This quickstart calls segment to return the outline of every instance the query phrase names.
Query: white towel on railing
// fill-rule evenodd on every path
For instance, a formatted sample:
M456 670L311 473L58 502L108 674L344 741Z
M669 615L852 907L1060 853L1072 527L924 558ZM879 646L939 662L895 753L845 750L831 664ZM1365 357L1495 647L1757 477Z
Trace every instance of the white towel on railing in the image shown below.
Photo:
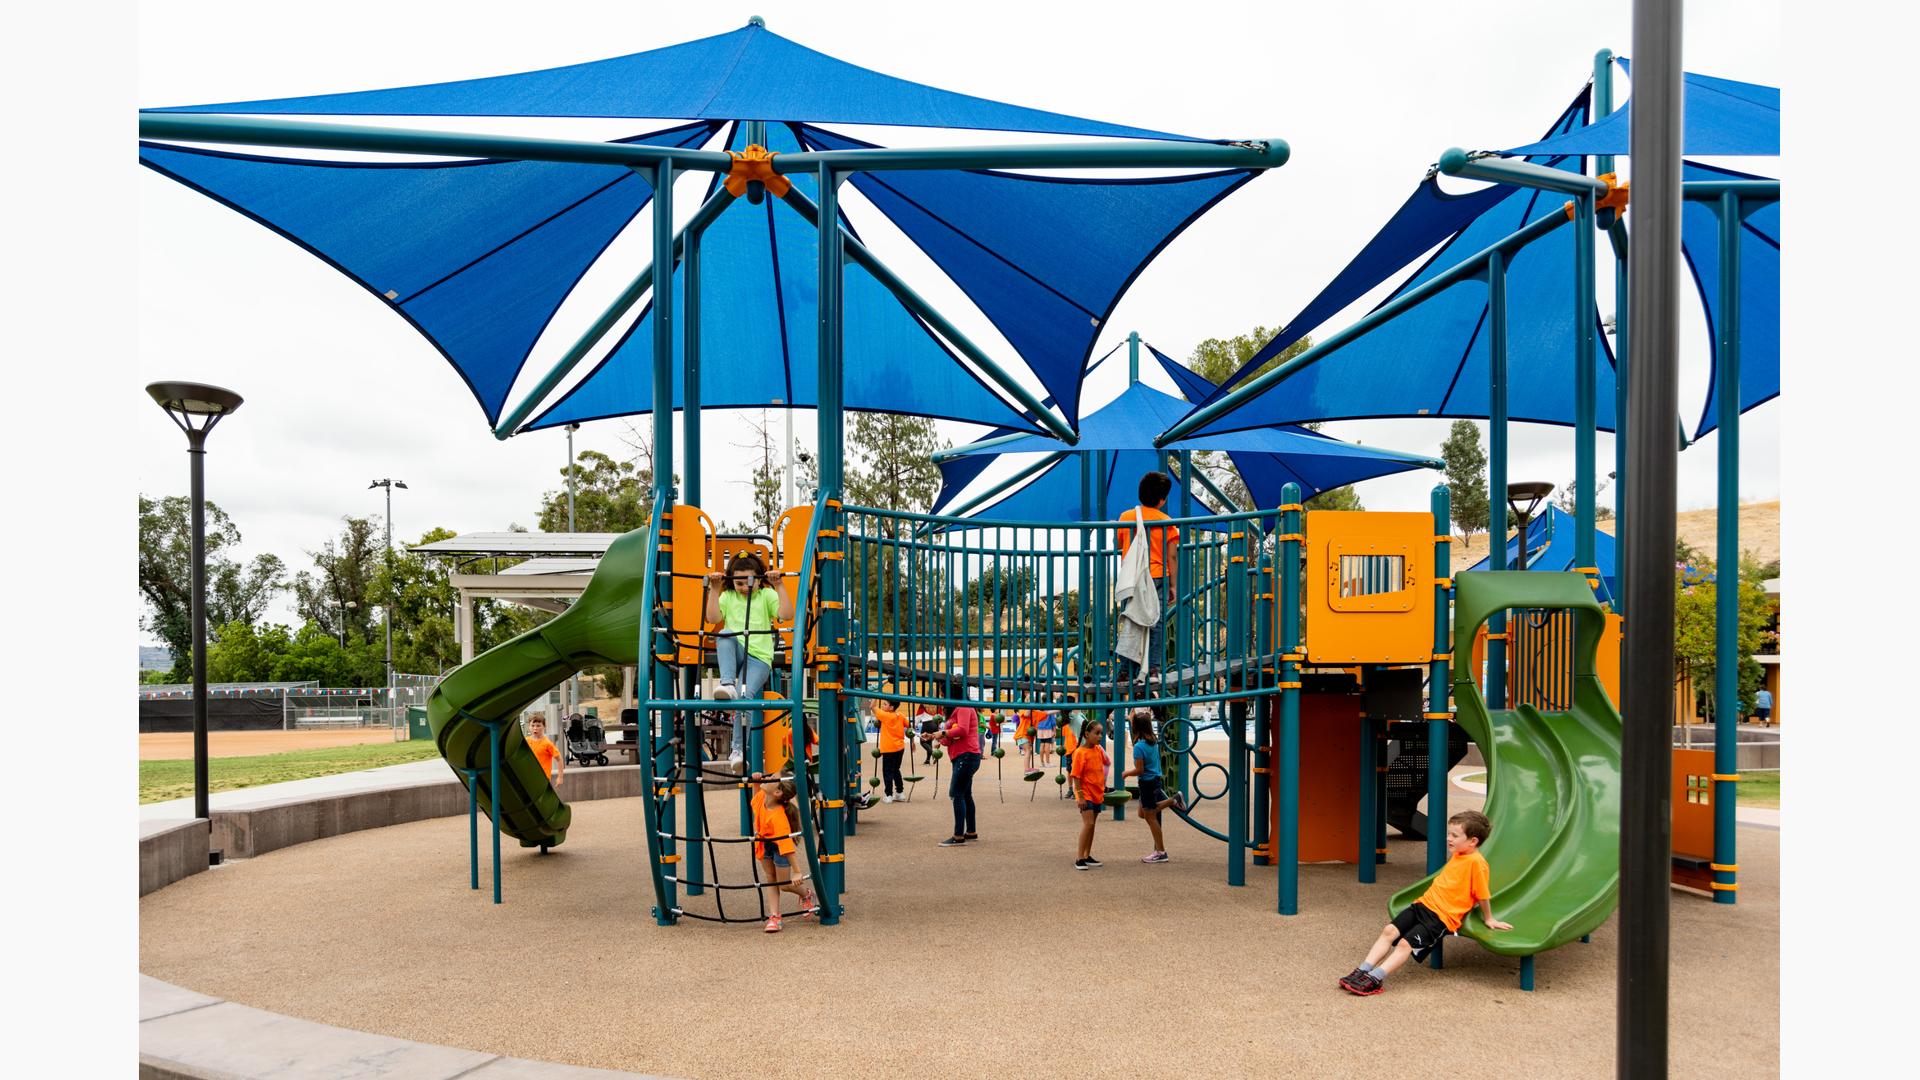
M1160 618L1160 599L1151 574L1147 535L1144 525L1144 513L1136 511L1135 536L1116 572L1115 590L1118 630L1114 652L1144 667L1149 649L1149 634Z

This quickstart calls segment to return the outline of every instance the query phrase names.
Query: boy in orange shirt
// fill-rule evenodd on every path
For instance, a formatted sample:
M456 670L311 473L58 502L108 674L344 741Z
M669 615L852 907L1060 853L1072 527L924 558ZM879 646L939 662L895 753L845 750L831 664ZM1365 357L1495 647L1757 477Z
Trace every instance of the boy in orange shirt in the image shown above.
M901 766L906 748L906 728L908 717L898 701L884 701L875 706L875 717L879 725L878 748L881 753L884 793L883 802L891 803L904 798L904 783Z
M1103 728L1099 720L1089 720L1081 733L1080 747L1074 751L1069 775L1075 787L1076 802L1082 818L1075 869L1086 870L1104 865L1092 856L1091 845L1100 811L1104 808L1105 784L1109 760L1102 744Z
M1409 957L1422 962L1448 933L1457 932L1468 912L1477 905L1488 927L1496 931L1512 929L1512 925L1495 919L1490 905L1490 868L1478 849L1490 833L1490 822L1480 811L1466 810L1450 816L1446 832L1450 859L1421 896L1383 929L1364 961L1355 971L1339 980L1340 987L1353 994L1367 996L1381 993L1385 977L1402 966Z
M552 741L545 738L545 721L544 717L535 716L529 720L526 742L540 762L543 774L548 776L556 790L561 784L564 771L564 757Z

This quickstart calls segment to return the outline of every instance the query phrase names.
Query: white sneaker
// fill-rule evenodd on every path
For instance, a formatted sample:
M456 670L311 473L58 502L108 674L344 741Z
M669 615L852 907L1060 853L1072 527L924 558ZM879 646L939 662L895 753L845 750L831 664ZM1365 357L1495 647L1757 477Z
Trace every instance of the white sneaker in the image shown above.
M717 685L713 692L713 700L722 701L732 700L737 696L732 684L723 682Z
M729 770L737 775L742 773L743 761L743 754L739 751L734 751L729 758Z

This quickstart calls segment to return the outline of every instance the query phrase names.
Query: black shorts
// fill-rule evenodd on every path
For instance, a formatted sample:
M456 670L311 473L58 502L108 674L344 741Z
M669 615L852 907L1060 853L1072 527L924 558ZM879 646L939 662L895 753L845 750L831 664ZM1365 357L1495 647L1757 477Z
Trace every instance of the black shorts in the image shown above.
M1416 963L1423 962L1449 932L1440 917L1418 902L1414 902L1393 919L1392 924L1400 933L1402 938L1413 948L1413 958Z
M1160 804L1166 801L1166 796L1162 790L1160 777L1147 777L1143 776L1140 781L1139 790L1139 802L1142 810L1156 810Z
M1096 813L1105 809L1105 802L1092 802L1081 800L1076 797L1076 804L1079 810L1083 812L1092 811Z

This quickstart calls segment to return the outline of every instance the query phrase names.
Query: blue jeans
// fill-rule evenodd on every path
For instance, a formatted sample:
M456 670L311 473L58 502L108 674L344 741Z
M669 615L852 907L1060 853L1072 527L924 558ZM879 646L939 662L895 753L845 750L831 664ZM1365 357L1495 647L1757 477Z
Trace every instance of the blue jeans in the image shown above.
M734 684L737 698L758 701L772 674L770 664L748 654L744 636L718 636L715 644L716 656L721 682ZM732 736L732 753L744 755L746 723L750 711L737 709L733 711Z

